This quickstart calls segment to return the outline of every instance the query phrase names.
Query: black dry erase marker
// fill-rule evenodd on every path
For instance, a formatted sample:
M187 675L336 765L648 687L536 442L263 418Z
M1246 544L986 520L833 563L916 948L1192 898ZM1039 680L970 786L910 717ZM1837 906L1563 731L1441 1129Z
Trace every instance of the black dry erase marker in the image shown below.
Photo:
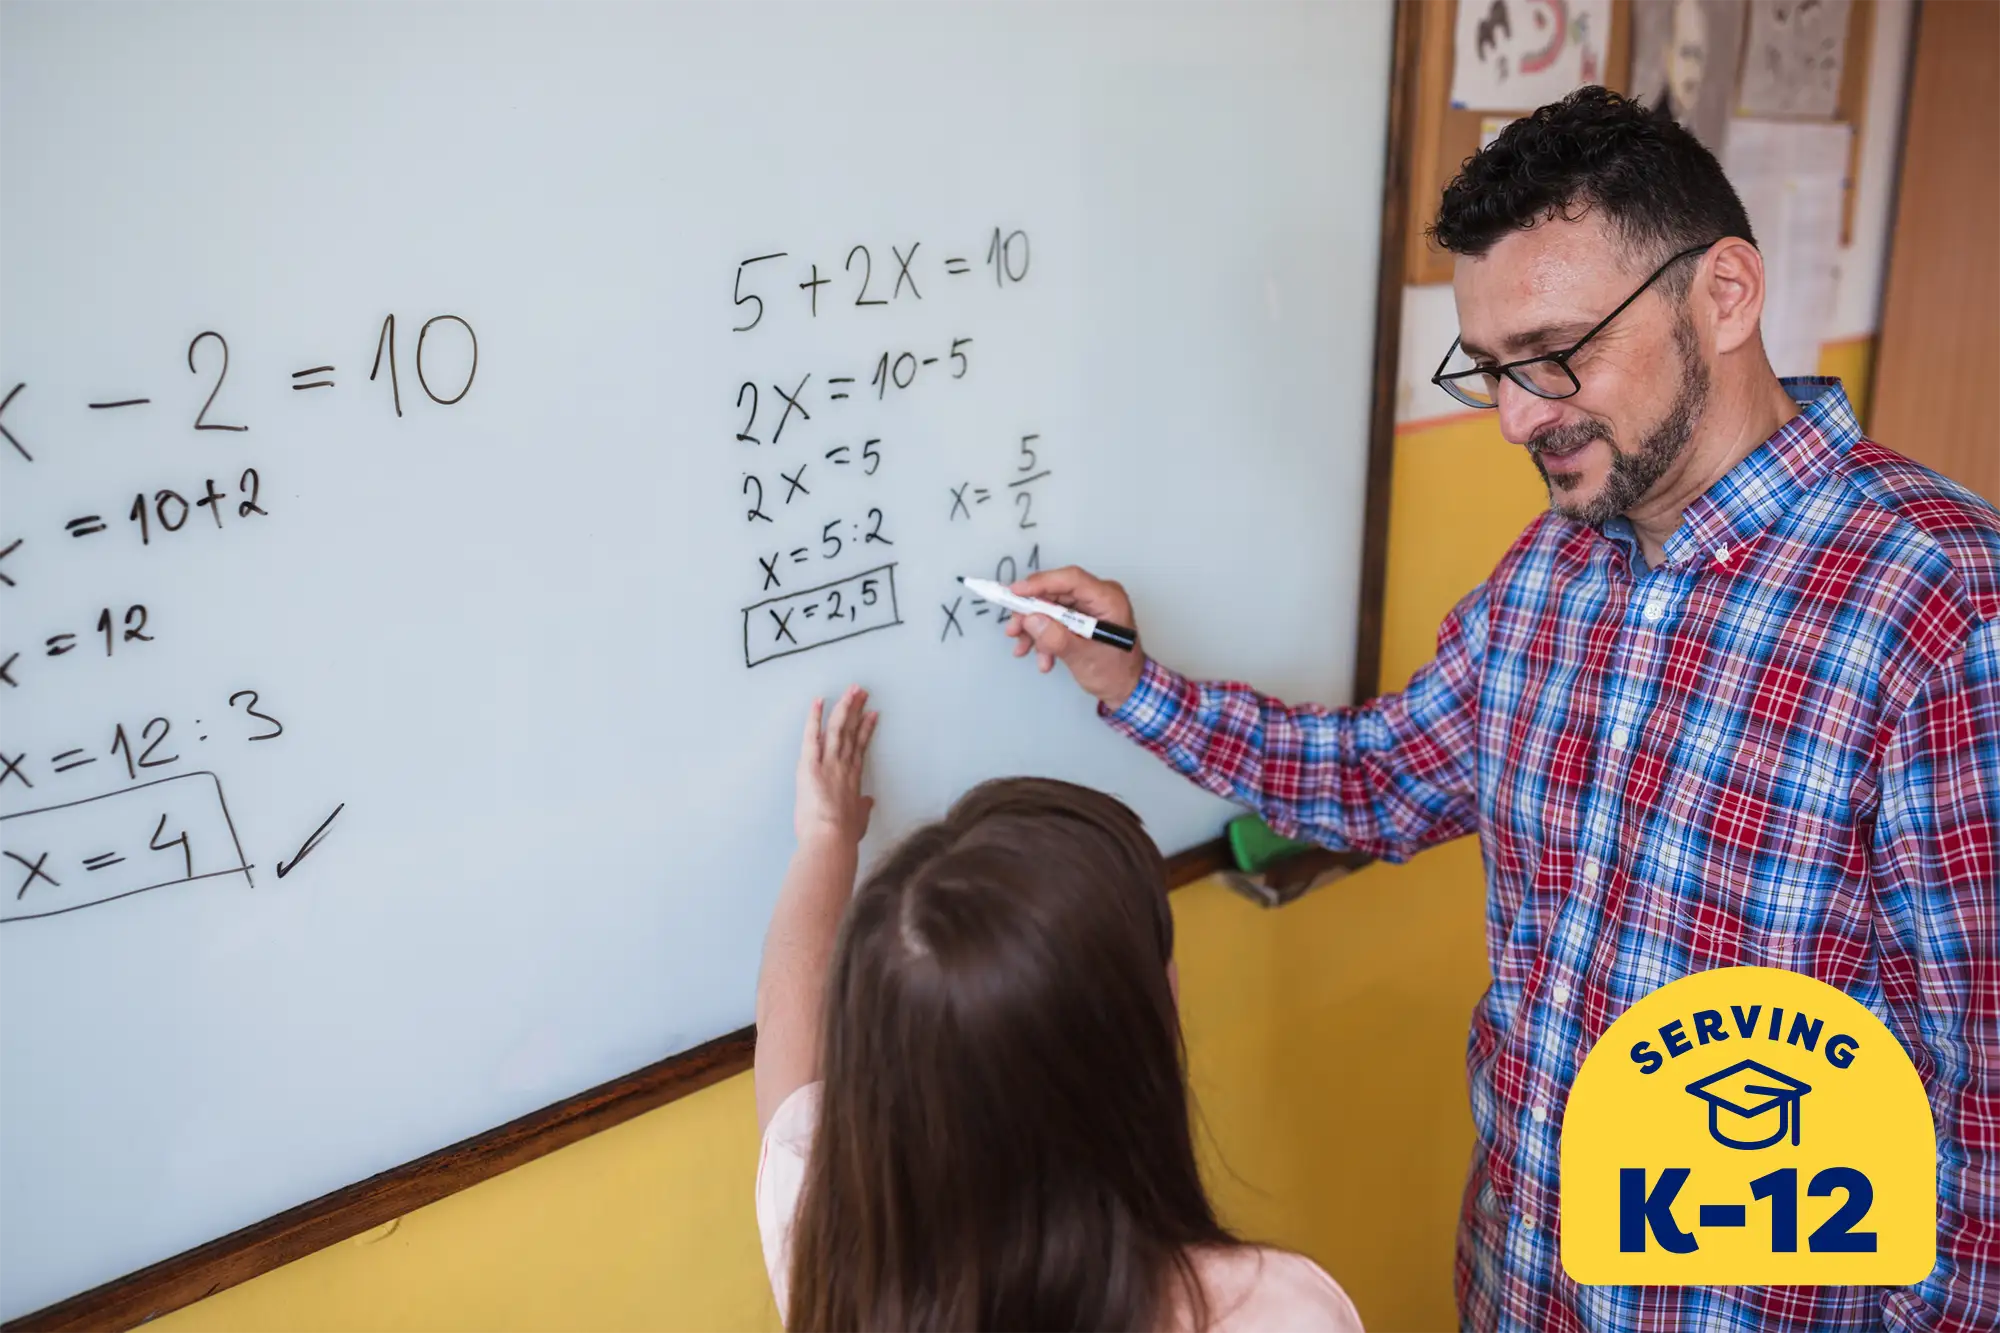
M1136 632L1131 628L1095 618L1081 612L1043 600L1019 596L997 582L979 578L960 576L958 581L976 595L1020 614L1039 614L1051 618L1074 634L1127 651L1136 647Z

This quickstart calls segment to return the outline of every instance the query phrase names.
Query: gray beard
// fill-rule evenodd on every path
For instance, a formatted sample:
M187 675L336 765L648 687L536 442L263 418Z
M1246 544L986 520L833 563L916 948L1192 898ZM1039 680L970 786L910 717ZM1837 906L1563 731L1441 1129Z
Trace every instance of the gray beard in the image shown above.
M1678 394L1660 421L1641 439L1635 451L1620 450L1598 422L1586 421L1549 429L1530 440L1527 446L1549 492L1552 510L1565 518L1595 527L1629 510L1662 478L1685 449L1706 408L1710 382L1707 367L1701 362L1690 322L1684 315L1673 330L1683 368ZM1559 487L1541 460L1544 449L1559 452L1602 438L1610 448L1613 459L1603 488L1593 500L1580 504L1566 504L1560 493L1576 483L1571 478Z

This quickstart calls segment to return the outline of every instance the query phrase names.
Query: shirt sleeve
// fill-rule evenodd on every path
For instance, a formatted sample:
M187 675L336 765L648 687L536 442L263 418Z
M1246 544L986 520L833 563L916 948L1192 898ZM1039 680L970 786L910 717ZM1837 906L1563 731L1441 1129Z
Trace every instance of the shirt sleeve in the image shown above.
M792 1234L818 1117L820 1083L814 1082L794 1090L777 1109L766 1129L761 1147L755 1187L756 1213L767 1271L781 1321L787 1309Z
M1437 653L1400 692L1353 707L1289 706L1235 682L1193 682L1149 660L1135 693L1106 720L1203 788L1256 810L1278 832L1332 848L1399 863L1428 846L1475 831L1477 816L1475 747L1480 676L1486 636L1488 599L1484 583L1456 605L1439 630Z
M1884 979L1891 989L1912 989L1919 1034L1931 1070L1927 1088L1938 1132L1938 1264L1923 1282L1884 1293L1883 1316L1890 1330L1935 1330L2000 1327L2000 638L2000 622L1988 621L1973 628L1959 657L1937 669L1895 728L1880 769L1873 870L1885 928L1909 953L1905 976Z

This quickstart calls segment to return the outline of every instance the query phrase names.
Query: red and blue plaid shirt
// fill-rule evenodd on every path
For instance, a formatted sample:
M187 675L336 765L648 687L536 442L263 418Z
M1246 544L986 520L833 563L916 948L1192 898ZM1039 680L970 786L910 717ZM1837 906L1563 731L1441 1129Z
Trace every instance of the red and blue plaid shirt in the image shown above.
M1478 1142L1460 1226L1457 1285L1462 1320L1477 1330L1943 1329L2000 1327L2000 513L1962 488L1864 438L1838 380L1786 380L1801 412L1688 508L1658 567L1648 568L1623 518L1596 529L1545 512L1443 623L1436 656L1399 692L1354 708L1290 707L1238 684L1192 682L1150 662L1138 691L1109 720L1205 788L1257 809L1279 831L1398 863L1433 844L1478 832L1488 885L1487 949L1494 980L1474 1010L1467 1063ZM1939 1263L1914 1287L1579 1287L1560 1268L1557 1150L1567 1092L1592 1043L1638 998L1688 973L1735 964L1789 968L1838 986L1882 1020L1912 1055L1939 1131Z

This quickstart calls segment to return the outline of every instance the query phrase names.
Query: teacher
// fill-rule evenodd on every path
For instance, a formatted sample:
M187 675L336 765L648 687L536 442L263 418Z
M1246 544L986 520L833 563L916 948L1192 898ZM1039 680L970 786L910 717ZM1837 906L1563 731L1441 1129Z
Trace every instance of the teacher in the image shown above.
M1865 437L1837 379L1777 379L1759 336L1767 278L1744 208L1713 155L1669 118L1594 86L1514 122L1445 189L1432 233L1453 254L1459 334L1432 379L1466 406L1490 410L1542 473L1551 502L1442 624L1435 655L1402 690L1347 709L1288 705L1235 683L1190 681L1149 658L1077 638L1040 615L1010 621L1016 654L1063 662L1108 721L1204 788L1256 809L1281 832L1393 862L1474 831L1483 843L1491 983L1474 1010L1466 1063L1477 1138L1459 1229L1455 1283L1462 1322L1475 1329L1932 1329L2000 1327L2000 513L1964 489ZM1734 964L1787 968L1840 987L1895 1032L1921 1073L1938 1129L1939 1262L1910 1287L1580 1287L1561 1271L1557 1233L1558 1147L1568 1089L1596 1038L1635 1001L1677 977ZM1136 625L1123 588L1072 567L1031 576L1014 589Z

